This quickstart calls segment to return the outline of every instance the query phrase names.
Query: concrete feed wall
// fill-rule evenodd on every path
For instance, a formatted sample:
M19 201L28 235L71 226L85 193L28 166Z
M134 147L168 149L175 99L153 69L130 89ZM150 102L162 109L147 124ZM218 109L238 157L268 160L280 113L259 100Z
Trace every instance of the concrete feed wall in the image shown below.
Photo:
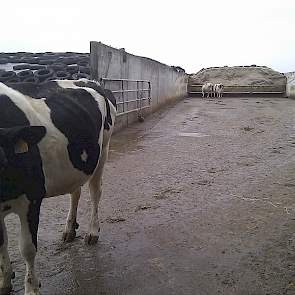
M90 42L90 58L91 78L99 80L100 78L119 79L123 79L146 80L151 81L151 95L152 101L151 108L147 109L147 113L153 111L175 99L181 98L187 95L187 84L188 76L183 72L178 72L171 67L151 59L130 54L123 49L116 49L98 42ZM131 113L121 116L125 118L120 118L122 125L127 125L137 119L136 114Z
M287 78L286 92L286 96L289 97L295 98L295 72L287 72L289 73L285 73L285 75Z

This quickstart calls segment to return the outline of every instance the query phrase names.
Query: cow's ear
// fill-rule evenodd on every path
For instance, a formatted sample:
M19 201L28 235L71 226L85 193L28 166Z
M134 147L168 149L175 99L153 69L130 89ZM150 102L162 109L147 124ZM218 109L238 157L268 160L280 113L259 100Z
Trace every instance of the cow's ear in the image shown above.
M22 140L26 142L29 146L34 145L40 142L43 137L45 136L46 132L46 128L43 126L27 126L22 128L21 128L18 133L16 138L18 141Z
M5 144L9 143L14 145L16 154L17 153L23 153L28 151L29 147L36 144L45 136L46 132L46 128L43 126L24 126L20 127L6 128L0 129L0 143L1 141L4 145Z
M41 126L27 126L29 127L24 127L20 129L17 133L14 141L14 145L15 153L18 154L24 153L28 152L30 146L37 144L44 136L46 132L46 131L45 127Z
M17 141L14 146L14 150L15 154L19 154L28 152L29 148L29 147L26 141L25 141L21 139Z

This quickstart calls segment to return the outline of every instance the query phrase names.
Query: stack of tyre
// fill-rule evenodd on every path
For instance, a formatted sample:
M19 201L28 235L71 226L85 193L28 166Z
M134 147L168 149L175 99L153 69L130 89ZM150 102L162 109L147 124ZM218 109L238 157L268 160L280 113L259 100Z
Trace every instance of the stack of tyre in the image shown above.
M59 53L48 52L42 53L33 53L19 52L17 53L0 53L0 82L7 83L29 82L40 83L56 79L71 79L88 78L90 77L89 58L89 54L85 53L75 53L71 52Z

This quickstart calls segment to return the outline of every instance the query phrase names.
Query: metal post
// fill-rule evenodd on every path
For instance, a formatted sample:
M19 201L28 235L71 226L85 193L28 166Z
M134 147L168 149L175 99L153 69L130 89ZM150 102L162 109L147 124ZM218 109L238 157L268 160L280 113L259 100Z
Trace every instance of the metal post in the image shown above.
M151 106L151 83L149 80L148 84L148 88L149 88L148 92L149 98L148 96L149 106Z
M124 90L124 82L122 79L121 84L121 90L122 90L121 94L122 100L123 110L121 111L125 112L125 105Z
M142 80L141 85L141 89L142 91L140 93L140 103L139 101L140 105L140 113L142 113L142 105L143 99L142 101L144 90L143 91L144 87L144 83Z
M137 92L136 107L138 110L139 106L139 97L140 99L139 94L139 81L136 82L137 87L136 90L137 88Z

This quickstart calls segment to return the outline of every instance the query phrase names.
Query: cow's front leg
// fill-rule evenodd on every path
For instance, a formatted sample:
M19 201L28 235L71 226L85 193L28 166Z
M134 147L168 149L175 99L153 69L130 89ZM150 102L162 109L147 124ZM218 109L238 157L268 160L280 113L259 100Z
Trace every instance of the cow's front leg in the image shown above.
M27 210L25 210L19 214L21 225L20 251L23 258L24 258L26 266L25 285L25 295L39 295L39 282L35 273L35 268L34 266L37 249L37 236L39 221L40 208L41 204L41 200L34 200L28 202L27 206Z
M79 226L76 220L77 220L77 210L79 202L81 192L81 188L80 188L75 191L75 192L71 194L71 200L70 209L68 213L65 229L63 233L63 237L62 238L64 242L69 242L73 241L76 236L76 230Z
M0 294L9 294L12 288L11 279L12 279L14 275L11 265L7 248L8 241L6 227L4 222L4 218L2 215L0 218Z

